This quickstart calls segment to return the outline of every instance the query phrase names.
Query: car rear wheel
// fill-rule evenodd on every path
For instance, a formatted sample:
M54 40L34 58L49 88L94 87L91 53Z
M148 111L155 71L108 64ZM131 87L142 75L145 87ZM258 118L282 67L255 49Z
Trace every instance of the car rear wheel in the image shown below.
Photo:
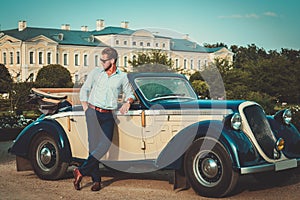
M232 168L232 163L230 157L225 149L221 144L216 141L212 139L205 139L201 138L193 142L193 143L189 148L185 155L185 161L184 163L185 173L188 180L195 192L202 196L211 197L222 197L229 194L234 188L237 182L238 178L238 174Z
M69 165L68 163L64 162L62 162L57 143L56 142L52 137L47 134L44 134L44 133L39 136L36 137L32 143L30 151L30 158L32 166L35 172L39 178L49 180L54 180L62 178L66 172Z

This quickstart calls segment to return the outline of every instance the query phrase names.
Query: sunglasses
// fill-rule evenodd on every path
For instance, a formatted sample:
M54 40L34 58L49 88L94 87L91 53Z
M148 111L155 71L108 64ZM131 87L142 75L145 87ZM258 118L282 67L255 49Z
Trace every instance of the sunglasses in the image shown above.
M101 59L100 57L100 61L104 63L105 63L110 60L111 60L111 58L105 59Z

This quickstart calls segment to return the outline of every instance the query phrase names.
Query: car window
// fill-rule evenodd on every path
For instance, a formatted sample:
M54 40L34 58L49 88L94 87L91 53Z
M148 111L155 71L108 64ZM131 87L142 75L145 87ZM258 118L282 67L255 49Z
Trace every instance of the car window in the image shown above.
M195 93L188 82L185 80L180 78L168 77L142 77L144 78L139 78L135 79L135 82L142 94L146 100L151 101L167 99L197 99L197 97Z

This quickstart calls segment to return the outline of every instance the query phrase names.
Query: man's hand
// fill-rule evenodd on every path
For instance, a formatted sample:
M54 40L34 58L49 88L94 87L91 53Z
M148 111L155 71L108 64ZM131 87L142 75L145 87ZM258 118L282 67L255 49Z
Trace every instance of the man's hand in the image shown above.
M130 103L126 102L126 104L125 102L119 110L121 113L122 114L123 114L127 113L130 107Z
M88 103L83 101L81 103L84 111L86 111L88 108Z

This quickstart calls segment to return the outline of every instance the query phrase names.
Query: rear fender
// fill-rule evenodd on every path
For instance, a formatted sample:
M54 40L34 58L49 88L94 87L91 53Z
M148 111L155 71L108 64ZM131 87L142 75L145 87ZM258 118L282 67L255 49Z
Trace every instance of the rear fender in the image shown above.
M13 154L28 159L30 150L31 144L35 137L36 137L41 133L47 133L54 138L58 146L61 157L64 162L70 162L72 157L70 146L67 136L64 130L61 126L56 120L52 119L42 119L34 122L29 125L24 129L22 131L16 139L10 151Z

